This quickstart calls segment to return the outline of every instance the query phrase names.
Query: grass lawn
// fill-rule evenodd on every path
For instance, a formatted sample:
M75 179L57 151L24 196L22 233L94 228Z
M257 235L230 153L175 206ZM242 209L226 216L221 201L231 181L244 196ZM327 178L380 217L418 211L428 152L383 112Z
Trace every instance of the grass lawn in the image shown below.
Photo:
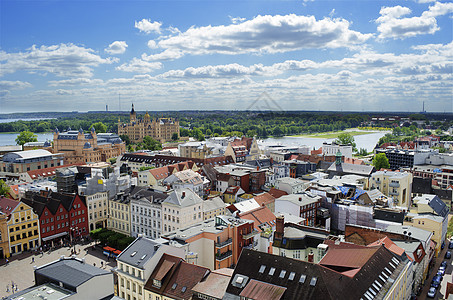
M337 138L340 134L344 133L348 133L352 135L352 136L369 134L374 132L358 131L338 131L336 132L332 132L318 133L306 135L297 135L295 136L299 137L316 138L329 139Z
M453 219L451 215L448 215L449 219L447 231L447 238L449 238L453 236Z

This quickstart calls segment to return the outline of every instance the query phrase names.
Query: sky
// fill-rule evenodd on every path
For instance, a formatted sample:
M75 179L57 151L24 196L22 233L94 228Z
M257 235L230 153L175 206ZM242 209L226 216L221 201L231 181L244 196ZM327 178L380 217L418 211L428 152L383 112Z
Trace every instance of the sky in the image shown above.
M386 111L421 112L423 105L427 112L453 112L453 2L432 0L372 1L315 0L283 1L260 0L152 1L62 0L44 1L0 0L0 113L54 111L106 111L130 110L132 102L137 111L197 110L263 110Z

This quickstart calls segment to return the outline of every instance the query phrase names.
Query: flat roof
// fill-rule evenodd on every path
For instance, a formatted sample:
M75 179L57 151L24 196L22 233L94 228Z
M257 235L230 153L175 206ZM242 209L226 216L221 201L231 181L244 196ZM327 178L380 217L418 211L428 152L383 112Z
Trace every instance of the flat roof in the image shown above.
M72 295L74 293L53 284L48 283L37 286L34 286L14 294L5 299L18 300L32 300L39 299L56 300L63 299Z

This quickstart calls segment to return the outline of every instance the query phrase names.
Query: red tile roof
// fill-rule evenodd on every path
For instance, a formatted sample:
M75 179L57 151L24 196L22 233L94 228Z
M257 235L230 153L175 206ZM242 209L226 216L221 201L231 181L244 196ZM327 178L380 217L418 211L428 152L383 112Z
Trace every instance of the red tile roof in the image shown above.
M11 213L17 206L21 202L2 196L0 196L0 211L7 215L7 216L11 214Z
M195 285L201 281L209 274L210 270L207 268L196 265L190 264L182 261L176 270L173 274L170 280L163 293L165 296L170 297L174 299L192 299L192 289Z
M395 243L386 236L386 237L380 239L368 245L369 246L375 246L384 245L387 249L396 254L399 256L400 256L406 251L395 244ZM408 257L412 260L409 256Z
M333 267L337 267L355 269L360 269L376 252L378 248L372 247L364 247L353 249L337 248L329 246L329 249L326 254L321 260L319 264L330 268Z
M260 206L269 204L273 202L275 202L275 198L269 193L267 192L265 192L261 194L254 197L255 200Z
M286 193L286 192L275 188L271 188L268 193L270 194L276 199L280 198L281 196L288 195L288 193Z
M240 293L241 299L244 297L247 299L260 299L273 300L277 300L281 299L287 288L272 284L252 279Z
M44 178L48 177L55 176L55 171L60 168L75 166L80 166L85 164L79 163L75 163L77 164L69 164L60 166L52 167L41 169L36 170L28 171L27 172L31 179L34 180L40 178Z
M269 208L265 206L262 206L258 208L244 213L243 213L239 215L241 219L245 219L254 221L254 228L259 231L261 231L262 230L258 226L266 223L270 226L274 226L276 223L276 218Z

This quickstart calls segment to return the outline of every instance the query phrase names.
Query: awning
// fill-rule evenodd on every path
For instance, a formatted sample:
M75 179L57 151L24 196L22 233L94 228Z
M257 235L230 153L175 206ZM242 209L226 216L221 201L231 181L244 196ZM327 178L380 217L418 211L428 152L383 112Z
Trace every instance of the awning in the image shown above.
M63 236L67 235L67 232L60 232L62 233L54 234L54 235L43 238L42 237L42 241L45 241L43 242L50 240Z

